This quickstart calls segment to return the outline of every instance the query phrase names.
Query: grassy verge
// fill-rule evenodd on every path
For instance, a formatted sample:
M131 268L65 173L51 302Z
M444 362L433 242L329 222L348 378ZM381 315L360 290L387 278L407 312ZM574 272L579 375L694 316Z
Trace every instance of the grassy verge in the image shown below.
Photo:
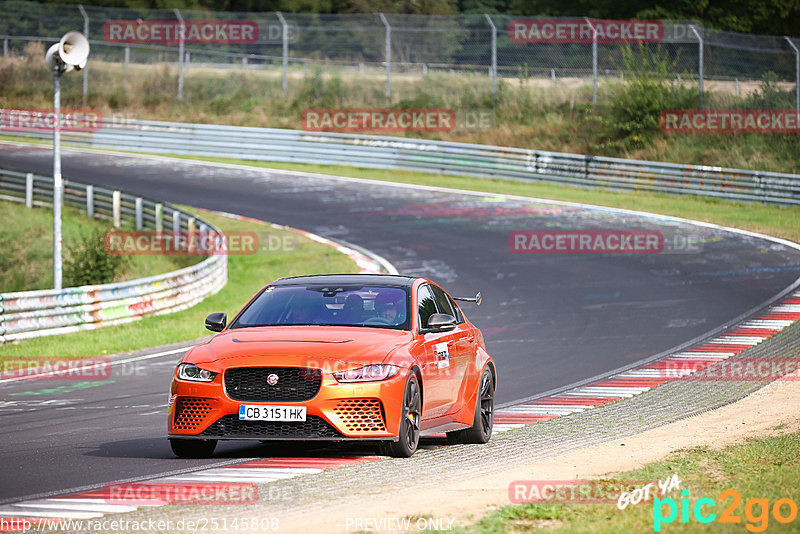
M307 74L292 68L287 95L283 91L279 69L267 67L257 69L215 68L192 64L185 71L184 100L176 100L177 68L164 64L131 64L126 70L121 64L92 60L88 96L83 100L81 76L65 76L62 81L62 104L64 108L96 108L107 118L117 117L295 129L302 128L301 113L310 108L445 108L454 110L459 117L466 112L488 111L493 120L480 127L461 118L453 130L429 133L409 132L406 136L557 151L793 173L800 172L800 137L795 133L663 133L659 123L660 112L669 109L698 109L700 95L695 83L677 82L649 65L666 67L666 57L636 49L625 58L625 84L613 79L601 79L597 104L593 106L590 80L574 78L560 79L554 88L548 80L531 78L524 71L499 79L497 95L493 98L490 79L485 74L432 72L425 76L398 73L393 78L391 99L385 96L385 78L378 74L329 69L324 72L314 69ZM43 62L44 46L30 42L23 55L0 59L0 108L48 108L52 102L52 79ZM706 108L793 109L794 86L766 75L764 81L743 83L741 94L736 95L733 82L709 82L704 96Z
M194 213L218 227L224 232L249 231L258 233L262 243L274 236L272 243L285 243L280 250L261 251L251 255L230 255L228 259L228 283L221 291L188 310L166 315L146 318L132 323L62 336L47 337L0 345L0 357L12 357L16 360L34 356L86 357L115 353L197 338L207 334L202 322L208 313L216 311L226 312L230 317L238 311L256 291L274 279L285 276L320 273L357 272L355 264L332 247L314 242L292 231L248 221L235 220L186 207L186 211Z
M797 532L800 527L800 519L796 518L788 525L781 525L773 515L773 506L779 499L790 498L798 505L796 483L800 478L800 431L751 440L716 451L705 447L677 452L660 462L650 464L640 469L618 474L616 480L664 480L676 473L681 481L681 490L688 490L689 514L687 523L682 524L681 505L682 493L675 490L665 496L676 500L677 516L672 523L661 525L661 532L758 532L772 530ZM551 530L574 533L615 532L654 532L654 503L642 503L619 510L615 504L592 505L576 504L565 505L530 503L500 508L472 526L460 531L481 534ZM695 504L700 498L711 498L717 505L712 509L707 502L700 509L705 516L715 512L716 520L704 526L692 515ZM730 506L732 516L738 517L739 523L720 524L720 516ZM721 495L727 489L737 490L742 501L734 507L734 496ZM763 500L768 509L764 510L761 504L747 503L751 499ZM789 517L789 505L783 504L781 514ZM663 505L663 516L669 516L669 505Z
M741 203L694 196L682 196L648 192L634 192L628 193L594 189L585 189L545 183L521 182L497 179L462 177L407 171L396 171L365 169L352 167L244 161L234 159L185 157L191 159L283 169L395 182L444 187L500 194L509 194L637 210L680 217L753 231L800 242L800 208L772 206L753 203Z
M0 292L10 292L52 288L52 229L53 219L52 210L48 208L26 208L24 204L8 201L0 201L0 241L3 245L0 255L0 272L4 273L0 280ZM72 263L78 261L79 251L85 242L113 229L113 225L108 221L90 219L77 209L65 205L62 212L62 237L64 264L64 288L80 284L72 278ZM176 256L130 256L124 258L119 266L114 269L113 281L123 281L171 271L199 261L196 257Z

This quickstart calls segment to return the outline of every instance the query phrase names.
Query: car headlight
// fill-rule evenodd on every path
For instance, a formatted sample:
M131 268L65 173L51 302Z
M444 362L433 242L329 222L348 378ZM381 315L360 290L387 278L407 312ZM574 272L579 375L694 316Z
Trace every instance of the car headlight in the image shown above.
M203 382L209 382L213 381L217 374L213 372L202 369L193 364L187 363L181 363L177 369L177 375L179 379L190 381Z
M336 380L341 383L356 382L379 381L385 380L397 375L400 369L398 366L386 364L378 364L374 365L369 365L359 368L336 372L332 374Z

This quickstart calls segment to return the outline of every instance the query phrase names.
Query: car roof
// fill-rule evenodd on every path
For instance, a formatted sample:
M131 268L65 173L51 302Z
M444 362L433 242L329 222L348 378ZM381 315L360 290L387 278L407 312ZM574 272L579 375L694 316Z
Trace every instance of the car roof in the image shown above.
M302 285L307 284L311 285L324 284L359 285L386 285L408 287L410 288L418 278L409 276L382 274L333 274L329 275L313 275L282 278L274 282L271 285L279 286L284 285Z

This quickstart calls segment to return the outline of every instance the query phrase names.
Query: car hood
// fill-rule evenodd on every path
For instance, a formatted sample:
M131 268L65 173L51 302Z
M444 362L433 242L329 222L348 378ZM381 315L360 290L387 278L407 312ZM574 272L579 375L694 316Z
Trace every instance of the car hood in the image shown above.
M381 363L396 349L411 342L413 336L407 331L359 327L313 326L270 326L227 330L217 335L208 342L197 346L188 353L183 361L196 364L212 372L220 372L227 368L253 366L291 366L316 367L330 372L351 368L358 364Z

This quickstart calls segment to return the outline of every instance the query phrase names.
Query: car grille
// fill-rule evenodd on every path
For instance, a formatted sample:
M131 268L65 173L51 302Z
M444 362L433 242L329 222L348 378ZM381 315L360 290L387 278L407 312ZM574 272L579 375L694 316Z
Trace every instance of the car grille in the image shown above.
M174 421L173 426L175 430L193 430L200 426L211 410L211 406L208 400L203 398L184 397L180 397L177 401L175 409Z
M341 420L347 430L351 432L364 432L385 431L383 412L380 401L376 399L348 399L339 402L333 411Z
M239 401L258 401L262 402L285 401L304 401L312 399L318 392L321 386L322 374L321 370L310 368L278 367L248 367L228 369L224 372L225 391L231 399ZM269 385L267 379L272 374L278 375L278 382L274 385Z
M239 420L237 415L226 415L218 420L201 433L205 436L222 438L229 437L243 437L261 439L278 438L311 439L340 438L344 436L319 416L309 415L305 422L285 422L251 421Z

